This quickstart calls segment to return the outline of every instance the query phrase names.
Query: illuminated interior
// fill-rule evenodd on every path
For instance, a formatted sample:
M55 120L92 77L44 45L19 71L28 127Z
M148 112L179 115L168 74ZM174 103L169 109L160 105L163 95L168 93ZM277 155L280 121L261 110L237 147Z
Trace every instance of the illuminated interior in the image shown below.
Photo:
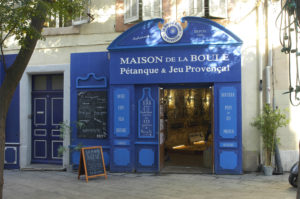
M160 115L164 122L161 132L164 134L164 143L163 141L164 149L164 166L180 166L189 167L206 168L211 171L212 165L212 151L213 147L212 118L213 113L212 98L212 87L207 87L203 88L168 89L162 89L160 103L163 107ZM163 111L163 117L161 116Z

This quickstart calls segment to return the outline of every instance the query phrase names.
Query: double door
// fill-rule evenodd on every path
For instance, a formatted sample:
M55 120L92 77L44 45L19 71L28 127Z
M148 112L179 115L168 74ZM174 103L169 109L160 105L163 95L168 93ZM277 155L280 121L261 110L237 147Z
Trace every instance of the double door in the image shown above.
M61 135L60 137L60 125L63 120L63 92L33 92L32 97L32 163L62 164L62 154L59 153L59 149L63 144L63 140Z

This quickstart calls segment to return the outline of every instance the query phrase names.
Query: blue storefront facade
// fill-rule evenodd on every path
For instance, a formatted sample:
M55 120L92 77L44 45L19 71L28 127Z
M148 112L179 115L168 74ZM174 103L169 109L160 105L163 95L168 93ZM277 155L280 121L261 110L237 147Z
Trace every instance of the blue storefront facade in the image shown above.
M139 23L122 34L109 45L108 52L82 53L71 54L70 77L70 123L73 128L70 139L70 163L75 168L79 161L79 152L73 149L78 145L103 147L105 163L111 172L157 172L161 171L162 138L161 129L160 91L168 88L190 88L207 87L212 88L213 104L212 118L213 148L213 172L217 174L238 174L242 173L241 82L241 49L242 41L231 32L215 22L203 18L193 17L185 17L179 22L166 22L162 19L155 19ZM77 122L85 123L86 129L79 129Z

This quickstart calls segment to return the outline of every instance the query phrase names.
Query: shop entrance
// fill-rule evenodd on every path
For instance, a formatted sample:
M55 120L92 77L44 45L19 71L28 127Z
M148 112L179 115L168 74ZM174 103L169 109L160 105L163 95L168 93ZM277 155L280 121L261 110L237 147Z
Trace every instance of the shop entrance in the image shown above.
M207 86L199 88L161 88L160 92L160 168L161 172L192 173L212 173L214 164L213 159L213 145L214 141L213 130L213 90L211 86Z

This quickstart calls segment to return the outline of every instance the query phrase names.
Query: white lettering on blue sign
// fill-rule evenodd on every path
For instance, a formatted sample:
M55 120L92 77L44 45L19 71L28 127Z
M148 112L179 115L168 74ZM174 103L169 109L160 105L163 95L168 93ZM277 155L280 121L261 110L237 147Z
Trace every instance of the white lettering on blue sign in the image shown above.
M157 74L159 73L159 69L157 68L153 68L147 69L149 68L139 69L128 68L130 67L126 68L120 68L120 74L123 75L123 74L130 75L137 75L144 74L148 76L149 75L153 74Z
M120 99L125 99L125 94L117 94L117 98Z
M221 92L221 97L235 97L235 93L233 92L223 92L222 94Z
M223 129L224 134L234 134L234 130L232 129Z
M230 71L230 67L229 64L226 66L220 66L218 67L214 66L204 67L200 67L186 66L185 69L186 69L185 72L191 72L193 73L198 72L196 73L201 72L215 72L219 74L223 72L228 72Z
M119 116L118 119L118 121L123 122L121 121L125 121L125 118L123 116Z
M116 128L116 132L119 133L126 133L126 128Z
M225 105L224 109L227 110L227 111L232 110L232 105Z
M216 54L204 54L196 55L192 54L194 55L190 55L190 61L193 62L200 61L198 62L209 61L229 61L229 55L227 54L220 54L222 55Z
M131 64L129 65L136 64L148 64L159 63L163 63L163 56L150 56L148 57L133 57L129 58L129 57L124 58L120 57L120 63L121 65L126 64L126 65Z
M118 104L117 109L120 111L125 109L125 106L123 105L119 105Z

